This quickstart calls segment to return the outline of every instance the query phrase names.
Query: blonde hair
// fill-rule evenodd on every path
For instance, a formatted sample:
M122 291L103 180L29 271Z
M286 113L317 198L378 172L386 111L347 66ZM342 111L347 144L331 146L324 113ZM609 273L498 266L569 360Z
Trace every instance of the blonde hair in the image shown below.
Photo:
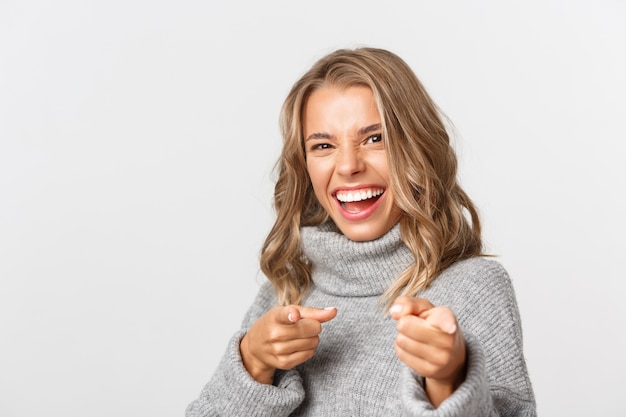
M261 253L261 269L275 287L279 304L300 304L311 283L311 265L303 255L301 248L300 227L321 224L331 220L315 197L306 166L302 127L302 111L310 94L323 86L346 88L353 86L366 86L372 90L381 118L390 170L390 184L397 207L401 210L400 227L402 239L414 256L415 262L400 274L380 299L388 306L399 295L415 295L427 287L440 272L458 260L482 254L481 228L477 210L457 182L457 160L439 110L411 69L400 57L386 50L373 48L339 49L322 58L294 84L283 105L279 121L283 138L283 149L276 166L278 173L273 201L276 214L276 220L264 243Z

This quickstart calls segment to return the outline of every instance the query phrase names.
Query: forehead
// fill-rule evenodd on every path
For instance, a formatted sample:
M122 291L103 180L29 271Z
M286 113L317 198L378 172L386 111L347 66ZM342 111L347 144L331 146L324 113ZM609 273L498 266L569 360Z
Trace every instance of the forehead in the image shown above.
M380 123L380 117L373 93L369 87L355 86L343 88L328 86L316 90L310 94L303 108L303 129L305 134L320 129L324 131L331 130L346 130L359 129L365 126Z

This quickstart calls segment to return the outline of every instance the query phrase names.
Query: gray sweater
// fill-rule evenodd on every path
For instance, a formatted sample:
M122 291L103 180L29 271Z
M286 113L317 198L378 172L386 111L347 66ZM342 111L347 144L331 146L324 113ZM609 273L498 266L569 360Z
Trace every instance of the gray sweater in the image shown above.
M323 325L319 346L313 358L291 370L276 372L273 385L261 384L252 379L243 366L239 351L239 342L252 323L275 304L274 290L269 283L264 283L246 316L241 329L233 336L217 369L197 399L187 407L186 417L230 416L252 417L257 416L442 416L476 417L491 416L536 416L535 401L523 354L521 323L513 288L508 275L498 262L479 257L457 262L438 276L428 289L419 294L435 305L447 305L455 312L466 340L468 355L467 377L464 383L436 409L430 404L423 388L423 379L400 361L393 350L397 324L378 306L379 298L399 273L414 260L401 239L398 225L376 241L352 242L330 225L302 228L303 250L313 265L313 286L307 294L304 305L314 307L337 307L337 317Z

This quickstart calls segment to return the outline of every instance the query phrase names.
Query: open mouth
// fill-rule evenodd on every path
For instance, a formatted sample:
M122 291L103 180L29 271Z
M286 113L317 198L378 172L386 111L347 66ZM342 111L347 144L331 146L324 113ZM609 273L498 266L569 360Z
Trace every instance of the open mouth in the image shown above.
M367 209L376 203L385 190L382 188L365 188L367 189L351 190L346 190L338 191L335 196L344 210L351 213L358 213Z

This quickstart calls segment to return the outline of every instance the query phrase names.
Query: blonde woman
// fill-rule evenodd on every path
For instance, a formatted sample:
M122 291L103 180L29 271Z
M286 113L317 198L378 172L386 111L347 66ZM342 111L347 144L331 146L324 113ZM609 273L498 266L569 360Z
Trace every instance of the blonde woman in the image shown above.
M520 317L510 279L501 265L483 254L479 216L473 204L457 182L457 162L440 112L406 62L391 52L371 47L336 51L322 58L296 82L282 106L281 123L284 145L277 167L278 175L274 197L276 221L263 246L260 264L267 280L246 315L241 329L235 333L217 370L199 396L186 410L189 416L536 416L534 397L523 354Z

